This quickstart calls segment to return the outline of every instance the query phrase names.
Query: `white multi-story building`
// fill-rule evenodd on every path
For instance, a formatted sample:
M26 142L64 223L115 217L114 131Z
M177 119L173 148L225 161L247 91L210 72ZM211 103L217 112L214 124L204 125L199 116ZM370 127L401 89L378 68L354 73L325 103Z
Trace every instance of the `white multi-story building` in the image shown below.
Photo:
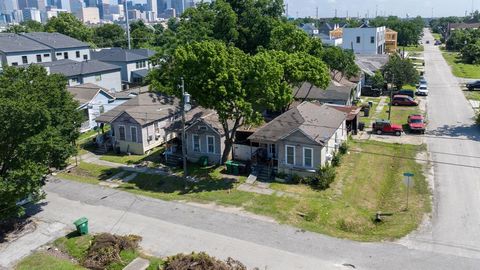
M358 28L347 28L343 29L343 48L353 50L357 54L385 54L385 36L386 30L385 26L379 27L369 27L365 24Z

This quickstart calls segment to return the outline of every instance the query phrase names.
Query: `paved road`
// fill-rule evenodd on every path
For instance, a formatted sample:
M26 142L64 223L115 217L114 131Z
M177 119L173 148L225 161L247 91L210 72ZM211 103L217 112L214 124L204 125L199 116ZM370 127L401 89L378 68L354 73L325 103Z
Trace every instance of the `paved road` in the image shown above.
M149 253L159 256L170 255L180 252L205 251L224 260L229 256L239 259L250 267L260 267L260 269L349 269L341 264L348 263L353 264L359 269L478 269L479 259L461 257L411 249L397 243L361 243L333 238L319 234L301 231L295 228L258 218L199 207L182 203L161 201L103 187L67 181L56 181L47 184L46 189L48 196L41 210L35 216L39 221L43 231L40 235L45 238L51 225L52 239L58 235L58 228L73 229L71 222L81 216L86 216L90 219L92 232L109 232L121 234L133 233L143 236L142 247ZM24 244L32 247L39 241L34 234L30 239L27 235L21 243L14 242L1 251L0 264L6 266L8 262L19 257L19 251L24 249Z
M434 161L435 184L434 199L434 214L431 225L424 231L410 236L412 247L457 255L478 257L480 253L480 129L474 125L474 111L461 92L458 79L452 75L448 66L437 47L431 44L425 46L426 78L429 83L428 111L429 125L426 140ZM424 39L433 40L432 35L427 31Z

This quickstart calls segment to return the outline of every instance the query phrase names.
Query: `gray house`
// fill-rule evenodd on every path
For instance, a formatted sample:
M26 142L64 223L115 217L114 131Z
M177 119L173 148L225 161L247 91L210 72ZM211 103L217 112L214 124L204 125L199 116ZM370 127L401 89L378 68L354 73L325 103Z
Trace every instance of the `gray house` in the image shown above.
M2 65L14 66L25 65L35 63L41 63L54 61L64 59L70 59L76 61L84 61L90 59L89 45L88 44L62 34L56 33L46 33L41 32L37 33L23 33L19 34L9 33L0 33L0 61Z
M142 93L96 118L97 123L110 124L112 133L110 138L106 140L106 143L123 152L141 155L153 148L163 144L165 142L174 138L177 135L173 133L166 133L165 128L178 119L180 112L178 99L161 94L147 92L149 93Z
M92 59L98 60L104 62L119 66L121 69L121 74L122 82L126 84L138 84L142 83L149 70L153 67L149 59L156 53L154 51L147 49L131 49L131 50L119 48L111 48L109 49L92 50L91 53Z
M317 168L329 163L334 153L343 142L347 140L346 120L348 114L330 106L311 102L303 102L299 106L284 113L256 131L252 135L248 137L251 143L257 146L256 150L252 156L252 163L262 170L267 170L270 177L274 171L292 175L295 174L303 176L307 176L313 174Z
M332 80L329 85L326 89L322 89L315 86L310 83L305 82L299 87L293 88L293 96L295 100L305 101L308 100L313 101L317 101L321 103L343 105L348 106L352 105L353 100L357 97L358 88L358 84L350 82L343 82L343 84Z
M49 73L57 73L62 74L68 78L68 85L73 86L81 84L91 83L95 84L112 92L118 92L122 90L121 84L120 67L110 64L94 60L79 62L67 59L46 63L40 63L40 65L44 66Z

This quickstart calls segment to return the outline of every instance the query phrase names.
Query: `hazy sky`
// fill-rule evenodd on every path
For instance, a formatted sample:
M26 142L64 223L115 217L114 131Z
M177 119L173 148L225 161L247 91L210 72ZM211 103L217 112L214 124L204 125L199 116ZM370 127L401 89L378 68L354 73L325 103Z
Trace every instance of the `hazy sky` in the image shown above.
M377 9L377 15L395 15L403 17L407 14L410 16L415 16L419 15L423 17L431 17L433 8L433 16L446 16L453 15L460 16L464 15L466 10L470 13L472 6L472 0L284 0L288 5L289 17L296 17L298 11L298 16L303 17L316 17L316 7L318 7L319 17L334 17L336 8L339 17L345 17L348 11L349 16L357 16L357 11L363 18L368 12L370 17L374 17ZM473 5L474 9L480 9L480 0L474 0Z

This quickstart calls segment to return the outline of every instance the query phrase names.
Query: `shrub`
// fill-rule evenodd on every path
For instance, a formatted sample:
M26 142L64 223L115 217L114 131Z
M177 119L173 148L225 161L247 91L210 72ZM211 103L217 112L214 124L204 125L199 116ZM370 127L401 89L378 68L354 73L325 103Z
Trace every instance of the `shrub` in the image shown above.
M342 155L346 154L348 150L348 146L347 142L343 142L340 146L339 149L339 153Z
M477 125L480 125L480 113L477 113L475 121Z
M84 267L95 270L100 270L104 269L109 265L116 262L121 262L120 252L124 250L134 250L138 247L138 243L142 237L134 235L122 236L113 235L108 233L104 233L98 235L94 237L92 244L88 250L87 255L82 264Z
M318 182L315 187L321 190L325 190L325 189L329 188L330 184L335 180L336 173L334 167L330 166L331 165L326 165L318 170L317 172L317 176Z
M298 176L300 175L294 174L291 177L290 182L294 184L297 184L302 183L302 179L303 181L302 177Z
M340 155L337 153L335 153L332 158L332 159L331 163L333 167L336 167L340 165L341 159Z
M187 255L183 254L179 254L169 257L166 261L164 267L165 270L225 270L246 270L247 268L241 263L229 257L226 262L224 262L208 255L202 251L201 253L192 253Z

